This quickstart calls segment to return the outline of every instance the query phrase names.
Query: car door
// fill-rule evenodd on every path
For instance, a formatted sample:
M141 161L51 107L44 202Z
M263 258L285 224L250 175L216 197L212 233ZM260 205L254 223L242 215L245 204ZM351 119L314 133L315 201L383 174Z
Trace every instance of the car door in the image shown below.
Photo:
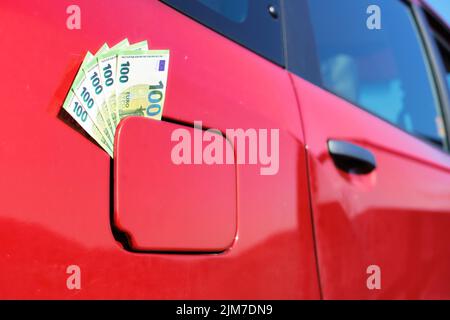
M68 29L65 21L70 18L69 2L1 1L0 8L1 60L5 76L0 80L3 96L4 116L0 118L0 191L3 196L0 205L0 241L2 245L0 281L0 298L170 298L174 299L305 298L320 298L311 222L303 131L289 73L285 70L279 1L272 1L271 9L265 1L103 1L77 0L81 20L80 29ZM151 49L169 49L171 55L163 121L147 126L140 120L128 121L115 139L132 159L152 159L154 177L135 185L151 192L160 183L172 183L174 188L160 195L156 206L170 205L179 209L179 221L197 213L196 207L190 205L190 194L210 205L212 200L201 194L200 185L209 192L216 191L215 199L238 199L237 203L229 203L221 210L230 215L237 214L237 230L233 230L233 243L206 244L208 252L181 252L179 233L159 233L171 241L171 245L148 246L148 232L163 230L135 217L136 211L127 211L127 222L114 220L114 203L119 199L134 200L135 208L142 208L143 190L131 190L128 183L125 187L112 168L117 164L58 113L86 51L96 51L105 41L112 45L126 37L132 42L148 40ZM168 152L161 154L154 150L171 150L169 138L151 140L151 145L133 144L133 136L157 127L161 137L172 129L183 127L193 131L194 121L201 121L204 128L227 129L279 129L279 169L275 175L263 176L258 165L237 165L234 185L225 184L201 170L183 180L175 174L163 176L171 156ZM74 265L81 271L81 290L72 290L65 284ZM135 242L120 236L115 230L125 227ZM184 225L177 221L177 225L189 229L193 220L186 219Z
M396 298L409 299L450 298L450 157L448 151L448 122L445 97L436 84L439 76L431 63L432 56L424 41L426 35L418 28L423 22L417 12L420 8L405 1L363 1L333 2L321 0L307 1L311 32L315 45L315 55L308 61L316 65L320 80L312 84L299 77L304 70L294 67L292 77L297 93L304 127L308 158L313 218L321 285L324 298Z

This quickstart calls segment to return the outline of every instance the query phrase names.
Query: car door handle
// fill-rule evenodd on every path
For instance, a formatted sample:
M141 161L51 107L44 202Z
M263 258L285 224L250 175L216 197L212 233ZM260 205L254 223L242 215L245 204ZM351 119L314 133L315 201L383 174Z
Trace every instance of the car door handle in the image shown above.
M354 174L367 174L373 171L376 167L376 161L375 157L371 151L349 142L337 140L328 140L328 150L333 160L335 165L340 169L346 172Z

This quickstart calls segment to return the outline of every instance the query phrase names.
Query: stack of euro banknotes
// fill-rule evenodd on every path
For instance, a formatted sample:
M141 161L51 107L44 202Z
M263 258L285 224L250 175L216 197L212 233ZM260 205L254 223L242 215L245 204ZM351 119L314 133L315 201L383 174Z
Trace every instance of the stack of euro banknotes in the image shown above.
M116 128L120 120L128 116L141 116L160 120L162 116L166 91L169 62L169 50L149 50L147 41L131 44L126 39L110 48L106 43L94 54L88 52L85 57L62 106L90 136L112 157L114 152L114 139Z

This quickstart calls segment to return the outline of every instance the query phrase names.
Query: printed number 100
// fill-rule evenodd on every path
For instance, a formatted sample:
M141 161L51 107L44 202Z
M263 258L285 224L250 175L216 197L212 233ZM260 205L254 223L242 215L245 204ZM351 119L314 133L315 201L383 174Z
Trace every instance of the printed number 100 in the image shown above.
M75 102L74 104L74 108L73 110L77 117L79 117L84 123L87 119L87 113L81 106L78 102Z
M162 80L161 82L160 80L158 85L150 85L149 87L150 91L148 95L148 99L149 105L146 110L147 115L150 116L154 116L158 115L161 111L161 102L163 98L163 94L161 90L165 88L164 87Z

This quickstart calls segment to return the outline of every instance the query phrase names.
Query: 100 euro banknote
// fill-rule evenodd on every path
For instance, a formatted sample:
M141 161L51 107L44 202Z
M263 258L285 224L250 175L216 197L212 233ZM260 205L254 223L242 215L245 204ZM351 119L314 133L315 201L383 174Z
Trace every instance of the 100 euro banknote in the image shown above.
M63 107L79 124L91 137L111 155L114 146L105 134L102 126L103 122L100 116L100 111L94 109L94 103L89 93L85 94L82 87L79 86L85 76L82 70L83 66L84 66L95 57L89 51L85 57L79 71L69 92L64 102ZM77 90L81 91L81 95L77 95Z
M110 116L110 120L113 127L113 135L115 132L115 128L118 124L119 120L117 116L116 107L116 93L115 89L116 85L117 57L120 51L124 49L124 46L119 46L111 48L111 50L105 53L98 56L97 58L100 77L103 84L103 94L105 106ZM148 50L148 46L147 41L143 41L129 46L125 46L127 51L142 50Z
M127 52L121 53L118 57L117 64L116 105L116 114L119 120L129 116L142 116L160 120L161 119L164 105L169 64L169 50L149 50L151 51Z
M98 144L112 157L114 149L114 137L117 125L121 119L129 115L150 117L156 119L161 119L164 105L169 61L169 50L148 50L148 43L144 41L130 45L126 39L110 48L106 44L101 47L95 55L88 52L85 57L77 74L64 103L63 107Z
M82 65L81 70L75 79L72 89L75 94L83 104L89 115L112 147L113 143L113 136L112 129L108 121L109 117L106 110L102 108L101 101L103 87L100 82L97 65L97 62L95 56L89 56ZM98 54L105 52L107 50L101 50Z
M83 106L81 102L73 92L74 91L69 91L64 104L64 108L80 125L112 158L113 156L113 150L102 134L100 132L98 128L94 123Z

